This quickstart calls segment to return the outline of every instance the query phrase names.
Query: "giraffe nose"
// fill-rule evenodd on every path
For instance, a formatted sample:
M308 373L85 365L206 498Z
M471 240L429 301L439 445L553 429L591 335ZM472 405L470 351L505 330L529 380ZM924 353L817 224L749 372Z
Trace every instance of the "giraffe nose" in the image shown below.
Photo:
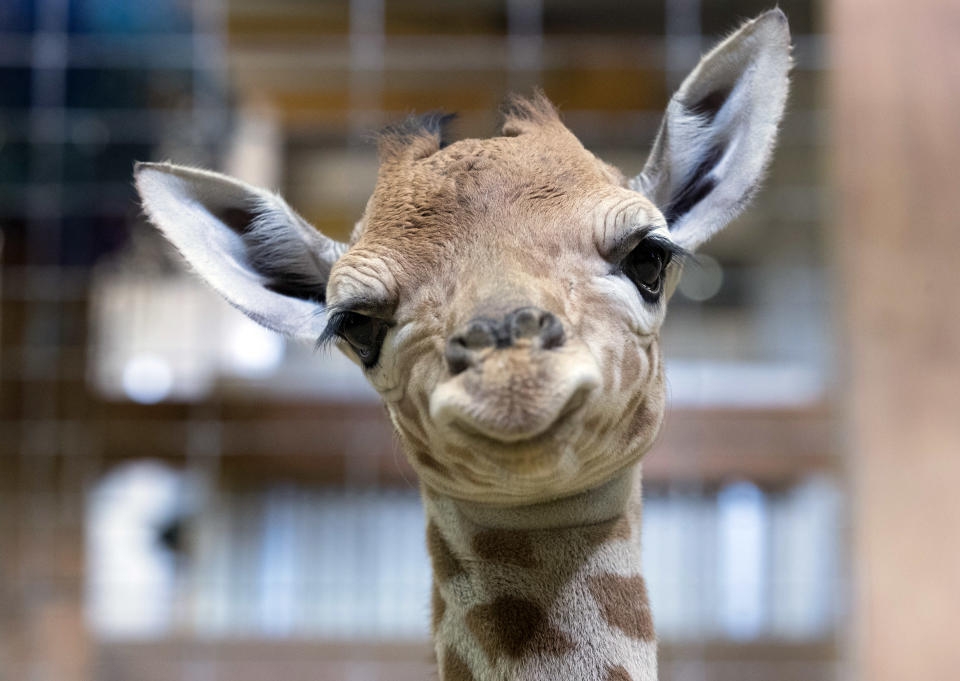
M511 347L528 341L533 347L546 350L558 347L564 343L564 332L562 324L556 316L542 309L528 306L515 309L499 319L492 319L488 317L477 317L469 321L463 329L449 338L446 346L445 357L451 374L459 374L475 364L479 355L485 350Z

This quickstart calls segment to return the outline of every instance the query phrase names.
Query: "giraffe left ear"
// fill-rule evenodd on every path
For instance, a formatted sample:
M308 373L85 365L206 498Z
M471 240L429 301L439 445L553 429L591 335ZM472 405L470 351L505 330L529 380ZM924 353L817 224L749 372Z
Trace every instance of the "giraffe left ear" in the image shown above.
M166 163L138 163L135 169L135 181L144 209L150 220L177 248L196 271L229 302L255 321L290 338L316 342L326 327L325 300L326 285L333 265L348 247L321 234L295 212L277 195L218 173Z
M778 127L784 111L788 88L791 44L787 18L781 10L775 8L750 21L704 56L670 100L655 143L642 173L630 182L630 187L645 194L663 212L675 242L692 251L739 214L752 196L771 157Z

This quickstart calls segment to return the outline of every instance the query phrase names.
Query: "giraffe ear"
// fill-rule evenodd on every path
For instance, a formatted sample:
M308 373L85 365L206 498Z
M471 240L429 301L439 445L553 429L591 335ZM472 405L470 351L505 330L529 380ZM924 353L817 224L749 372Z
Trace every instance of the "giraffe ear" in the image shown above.
M148 218L178 249L194 269L229 302L257 322L290 338L317 341L326 323L324 308L326 284L333 265L347 247L322 235L299 216L279 196L218 173L164 163L137 163L135 170L135 183Z
M704 56L670 100L655 143L642 173L631 181L630 186L648 196L664 214L675 241L692 251L739 214L754 193L769 161L787 97L791 44L787 18L780 9L773 9L750 21Z

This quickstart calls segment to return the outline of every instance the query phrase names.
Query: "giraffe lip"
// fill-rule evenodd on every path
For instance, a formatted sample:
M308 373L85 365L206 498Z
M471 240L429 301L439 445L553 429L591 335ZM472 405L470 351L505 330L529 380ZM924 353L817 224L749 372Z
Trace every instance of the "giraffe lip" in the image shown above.
M575 390L556 416L543 427L524 431L512 432L491 427L486 427L478 421L468 421L461 417L455 418L449 422L449 426L468 437L499 446L508 445L534 445L546 441L568 422L569 418L582 408L586 403L593 386L582 386Z

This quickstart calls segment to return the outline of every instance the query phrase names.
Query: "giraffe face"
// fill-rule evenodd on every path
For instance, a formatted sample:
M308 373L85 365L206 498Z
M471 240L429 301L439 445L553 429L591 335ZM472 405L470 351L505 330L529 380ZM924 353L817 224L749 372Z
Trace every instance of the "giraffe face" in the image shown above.
M367 377L382 396L410 460L426 485L455 497L490 503L531 503L597 486L647 451L659 428L665 402L659 336L668 294L680 270L663 214L641 194L626 188L621 175L585 150L544 102L532 104L506 125L507 136L484 140L463 140L440 150L438 140L424 133L389 142L379 179L351 249L334 266L327 291L331 330L341 348L365 367Z
M747 23L703 58L671 99L644 170L630 181L583 149L543 96L513 101L500 137L441 145L441 117L428 117L380 137L381 167L374 193L349 245L337 243L314 230L277 195L217 173L168 164L139 164L135 178L147 215L216 290L254 320L295 340L334 341L359 363L382 396L411 461L427 486L456 498L500 504L524 504L567 495L599 485L646 452L660 425L665 394L658 336L668 296L680 274L677 253L695 249L744 209L769 161L787 95L791 44L785 15L774 9Z

